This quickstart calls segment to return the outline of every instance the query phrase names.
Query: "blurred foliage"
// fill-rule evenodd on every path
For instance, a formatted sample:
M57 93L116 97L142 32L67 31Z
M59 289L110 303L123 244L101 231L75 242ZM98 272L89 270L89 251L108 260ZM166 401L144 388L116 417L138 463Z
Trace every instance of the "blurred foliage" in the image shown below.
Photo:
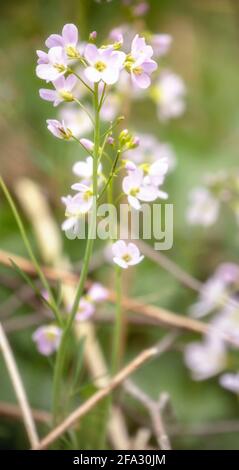
M174 206L175 224L173 249L167 254L181 266L202 280L206 279L221 261L237 261L238 245L238 230L230 213L224 212L217 224L209 230L190 228L184 223L188 192L191 187L200 184L203 174L221 169L237 167L239 140L238 78L239 74L239 10L237 0L150 0L151 8L146 17L147 27L154 32L166 32L172 34L174 41L168 60L169 66L183 77L188 89L186 114L180 119L165 125L158 124L152 103L138 102L132 108L131 123L137 131L153 133L163 140L171 142L177 154L178 165L168 179L167 188ZM79 156L78 146L53 139L46 129L45 119L55 115L52 106L40 100L38 93L40 82L35 75L36 49L43 47L44 40L50 33L59 31L66 22L78 23L82 39L87 39L90 31L97 30L102 38L113 27L129 20L119 0L100 4L90 0L21 0L10 0L1 4L0 28L0 139L1 171L10 188L14 191L14 182L20 175L29 176L40 182L58 221L62 220L63 212L59 197L66 192L71 180L70 166ZM170 394L172 406L178 423L194 424L224 419L239 418L238 403L234 396L220 388L216 378L200 383L192 381L182 359L181 348L191 335L185 335L178 341L178 348L145 366L135 374L136 383L155 398L164 389ZM127 283L127 293L145 298L151 295L155 303L185 315L196 295L183 287L165 271L150 261L146 261L131 275L135 277ZM31 339L32 329L11 334L10 339L32 406L50 410L52 370L51 363L36 352ZM179 436L173 439L172 447L180 449L239 449L237 433L202 437ZM1 193L0 198L0 248L24 255L24 249L11 213ZM126 360L130 359L143 348L157 340L162 334L162 328L134 326L128 328ZM27 446L21 425L7 419L0 419L0 448L23 448ZM83 428L92 431L84 435L83 445L92 449L97 428L97 409L88 416ZM4 365L0 359L1 380L0 400L14 401L14 397ZM81 242L64 241L66 250L76 263L84 251ZM112 328L103 324L96 328L104 350L108 351ZM107 284L111 283L110 267L97 269L95 276ZM11 294L11 290L1 287L0 298L2 302ZM15 311L14 315L26 315L30 312L24 307ZM81 393L82 400L92 391L89 387ZM2 277L9 272L0 268ZM28 225L29 236L33 236Z

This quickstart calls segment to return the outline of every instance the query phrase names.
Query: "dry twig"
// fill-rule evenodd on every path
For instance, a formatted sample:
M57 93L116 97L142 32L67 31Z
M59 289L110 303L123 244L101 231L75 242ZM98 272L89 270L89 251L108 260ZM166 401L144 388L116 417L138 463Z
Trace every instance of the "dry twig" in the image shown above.
M175 337L171 335L165 338L159 343L152 347L147 349L142 352L109 381L108 385L101 389L93 395L71 414L58 426L45 437L34 450L40 450L48 447L67 430L71 427L81 418L85 415L103 399L107 396L120 385L141 366L149 360L164 353L171 345Z
M4 359L13 387L17 399L21 410L22 417L25 427L31 446L37 446L39 441L36 428L28 401L22 381L10 346L1 323L0 324L0 346Z

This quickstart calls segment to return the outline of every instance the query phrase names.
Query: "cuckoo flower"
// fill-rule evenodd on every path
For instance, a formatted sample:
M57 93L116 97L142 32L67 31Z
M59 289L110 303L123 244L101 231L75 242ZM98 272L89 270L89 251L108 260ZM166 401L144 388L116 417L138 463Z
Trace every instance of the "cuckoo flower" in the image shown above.
M152 91L152 96L156 103L158 108L158 115L160 120L165 121L171 118L175 118L183 114L185 107L185 100L186 88L184 83L182 79L177 75L168 71L161 74Z
M40 89L39 92L41 98L47 101L49 101L53 102L53 105L56 106L60 104L61 102L65 101L70 102L74 100L74 96L72 92L72 91L76 84L77 80L77 78L72 74L65 78L64 76L60 76L57 80L53 81L53 84L55 88L55 90L47 89Z
M66 208L65 214L67 218L63 223L62 228L63 231L72 230L77 230L81 219L82 215L89 211L92 205L93 201L93 196L91 188L88 186L77 183L71 187L79 192L74 196L67 195L69 196L62 198L62 202L65 204Z
M62 47L52 47L49 51L47 55L44 59L44 63L39 63L36 68L36 73L38 77L47 81L54 81L62 75L64 75L67 70L67 57ZM38 55L39 58L39 52Z
M58 348L60 344L61 339L62 331L61 329L54 325L48 325L46 326L42 326L37 329L34 333L33 336L33 340L36 344L37 350L43 355L48 356L54 353Z
M62 35L57 34L53 34L48 37L45 43L48 48L50 49L54 47L59 47L63 48L68 58L71 59L79 58L80 54L78 48L77 49L78 43L78 31L77 27L73 24L65 24L62 30Z
M84 297L82 297L79 303L78 310L76 316L76 320L79 321L84 321L88 319L93 315L95 311L95 307L92 302L88 300Z
M168 51L171 45L172 41L172 37L168 34L153 34L151 38L151 43L154 53L155 57L161 57L165 55Z
M169 166L168 163L167 158L161 158L156 161L150 165L151 164L142 164L141 166L143 170L146 175L144 179L144 183L155 186L157 186L161 185L164 181ZM166 194L165 197L167 196Z
M90 156L86 158L86 161L80 161L75 163L73 167L73 173L79 177L87 181L91 180L93 175L93 158ZM102 166L100 163L98 166L98 174L99 176L102 172Z
M206 227L212 225L216 222L219 212L219 202L210 192L207 188L199 187L192 190L190 194L190 205L187 211L186 217L188 222L193 225L202 225Z
M225 366L226 360L224 345L222 341L218 340L211 341L207 339L203 342L193 342L186 346L185 353L185 359L186 365L191 369L193 380L204 380L219 373Z
M87 293L87 298L96 303L105 301L108 297L109 295L108 290L99 283L95 282L90 288Z
M145 39L141 37L137 34L132 41L131 50L130 54L127 55L125 62L125 69L129 72L131 76L132 82L140 88L144 89L149 87L151 82L150 76L157 68L157 63L153 60L151 58L153 54L153 50L151 46L146 45Z
M122 186L124 192L128 197L128 202L134 209L139 210L141 209L140 201L150 202L156 200L159 196L163 199L167 199L167 194L161 191L155 186L151 184L146 184L144 181L144 172L140 169L136 168L134 171L130 171L128 175L123 179Z
M137 246L133 243L128 243L128 245L125 241L121 240L119 240L112 245L113 261L122 268L126 269L130 266L135 265L141 262L144 257L145 256L141 255L139 250Z
M85 70L85 75L87 79L91 82L99 82L101 79L106 85L111 85L117 82L119 77L120 70L122 69L125 58L125 54L122 52L113 50L110 46L109 48L99 49L93 44L88 44L85 49L84 55L89 65Z
M49 119L45 122L47 122L47 127L50 132L56 137L60 139L69 140L72 136L73 135L71 129L66 126L63 120L62 122L54 119Z

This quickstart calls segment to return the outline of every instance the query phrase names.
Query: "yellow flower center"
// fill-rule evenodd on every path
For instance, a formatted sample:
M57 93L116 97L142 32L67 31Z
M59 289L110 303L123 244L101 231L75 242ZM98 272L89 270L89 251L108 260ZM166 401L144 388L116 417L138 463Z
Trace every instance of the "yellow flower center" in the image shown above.
M55 332L49 331L48 331L44 334L46 335L46 339L50 342L54 342L56 337Z
M54 66L57 70L58 72L62 72L66 71L67 68L62 64L55 63Z
M103 72L106 68L106 64L104 62L100 61L99 61L95 64L95 68L100 72Z
M144 163L140 165L140 167L146 175L147 174L148 174L150 166L149 163Z
M65 90L60 90L59 95L60 93L60 96L65 100L63 101L67 101L70 102L74 100L73 94Z
M127 71L130 72L132 69L134 62L135 64L135 60L130 53L126 57L124 65Z
M75 59L80 58L80 54L79 53L75 47L68 45L70 46L66 46L65 51L66 49L67 56L71 59Z
M139 188L132 188L130 191L130 195L134 197L136 197L139 192Z
M133 70L134 74L136 75L140 75L144 72L143 71L142 67L138 66L139 67L134 67Z
M131 261L132 258L131 255L129 255L128 253L126 254L121 258L126 262L127 262L127 263Z

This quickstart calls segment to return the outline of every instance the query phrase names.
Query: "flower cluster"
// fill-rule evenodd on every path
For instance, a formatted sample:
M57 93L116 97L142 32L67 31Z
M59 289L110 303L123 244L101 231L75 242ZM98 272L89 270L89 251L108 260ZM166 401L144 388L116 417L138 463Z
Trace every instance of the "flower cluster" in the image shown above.
M158 64L155 58L160 60L169 50L172 38L166 34L146 35L132 34L122 29L111 31L104 45L96 46L97 34L94 30L90 35L88 42L80 41L77 27L73 24L66 24L63 28L61 34L51 34L45 42L47 51L37 51L38 61L36 72L37 76L53 87L41 88L39 92L41 98L60 108L57 118L47 119L47 128L56 138L77 143L86 153L86 157L74 163L72 170L76 181L71 185L72 193L62 198L65 209L65 220L62 225L62 229L70 239L79 234L83 218L87 215L90 221L101 198L107 194L109 188L114 195L113 185L116 177L120 178L122 190L120 197L126 198L132 210L141 210L141 202L152 202L160 198L164 200L169 196L162 188L167 174L175 166L175 155L170 145L159 141L150 135L142 134L138 136L126 129L116 132L116 128L121 124L122 117L117 117L122 99L128 93L136 99L143 95L151 88L148 94L157 104L160 119L165 120L183 113L185 89L183 82L171 73L157 74ZM143 257L135 243L118 240L113 243L111 256L114 263L123 269L136 265L142 261ZM89 319L95 311L96 304L106 299L108 293L98 284L93 286L80 299L78 309L74 317L77 322ZM34 336L38 349L47 355L55 351L59 345L61 330L53 325L38 329ZM101 122L110 121L108 129L102 133ZM94 131L94 142L88 139L87 133ZM138 3L139 12L144 7ZM70 306L71 313L74 307Z
M198 302L191 307L190 311L193 316L199 318L206 315L213 314L209 323L210 327L202 342L190 343L185 350L185 359L187 366L191 369L194 380L203 380L215 375L225 369L228 363L227 358L229 347L227 339L231 340L235 348L239 348L239 304L237 298L237 294L239 283L239 266L233 263L225 263L220 265L214 274L202 287L200 293ZM231 388L228 377L232 374L225 374L219 379L220 384L229 389L233 389Z
M53 354L59 347L61 339L62 333L62 329L57 326L53 324L41 326L34 332L32 339L36 344L37 349L41 354L45 356L49 356ZM78 307L78 311L76 317L76 321L84 321L88 319L95 313L96 305L107 300L109 295L108 290L98 283L93 283L84 296L82 296ZM49 298L47 293L42 293L43 296L47 301Z

